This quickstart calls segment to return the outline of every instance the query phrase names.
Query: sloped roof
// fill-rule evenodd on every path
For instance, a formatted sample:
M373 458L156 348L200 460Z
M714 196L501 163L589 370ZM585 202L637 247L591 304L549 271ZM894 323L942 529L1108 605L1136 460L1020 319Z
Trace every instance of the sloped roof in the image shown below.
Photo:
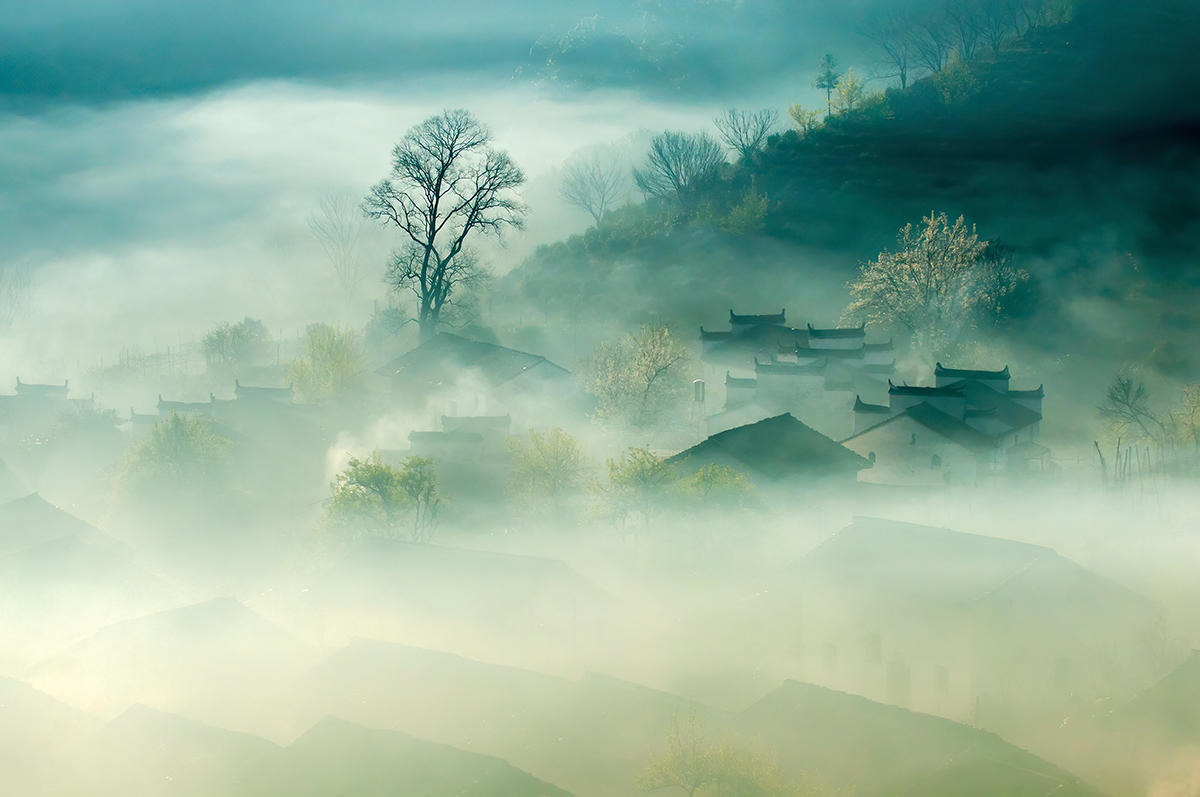
M786 322L786 310L784 309L777 314L743 315L737 315L730 309L730 325L784 325Z
M1044 385L1039 385L1038 389L1028 390L1018 390L1010 389L1004 394L1011 398L1044 398Z
M570 375L568 371L540 356L493 344L474 341L449 333L442 332L374 372L385 377L405 380L416 385L432 387L454 380L463 369L478 369L487 383L493 387L503 384L538 366L544 367L539 374L553 378L564 378Z
M864 435L871 433L889 424L893 424L904 418L909 418L945 438L975 453L990 451L996 447L997 442L994 438L975 429L964 422L934 407L926 402L922 402L904 411L890 417L841 441L845 443Z
M280 387L241 386L239 380L235 380L235 394L238 399L266 399L288 403L292 402L294 397L294 386Z
M27 680L35 687L69 703L90 705L94 714L114 717L135 703L153 701L158 708L208 719L212 711L236 712L284 678L300 673L314 660L316 652L232 597L214 600L114 623L48 658L28 670ZM81 681L80 671L90 672L93 677Z
M424 738L497 756L545 780L588 794L624 794L645 764L648 747L659 744L672 712L695 711L698 717L719 726L729 715L685 698L590 672L577 680L479 661L448 653L393 643L356 639L293 683L279 699L298 715L291 720L301 726L330 714L371 727L388 727Z
M755 368L756 374L770 374L790 376L823 376L825 372L825 361L803 365L788 363L764 363L755 358Z
M11 501L29 493L28 489L16 474L4 461L0 458L0 507L5 502Z
M401 794L434 797L497 797L504 796L571 797L570 793L520 770L499 758L417 738L396 730L368 728L336 717L325 717L288 746L246 775L239 785L238 794Z
M986 410L994 412L994 417L1009 427L1013 431L1023 429L1042 420L1041 414L1015 401L1004 394L985 384L975 381L963 381L962 386L969 406L976 410Z
M909 795L948 797L1042 797L1050 793L1064 797L1101 797L1075 776L989 732L943 718L920 713L819 686L790 680L734 718L733 727L746 737L755 739L776 753L785 774L795 778L814 771L829 779L831 787L852 789L858 797Z
M959 379L994 380L1011 378L1007 364L1003 369L995 371L985 370L944 368L939 361L935 366L934 376Z
M726 388L749 389L754 389L757 385L757 378L738 378L732 377L729 371L727 371L725 382Z
M866 586L882 592L932 598L942 601L965 602L984 598L1017 574L1039 561L1052 560L1067 566L1072 565L1050 548L1005 539L882 519L858 517L849 525L788 567L789 572L841 584Z
M712 461L731 465L771 480L776 480L798 476L827 476L851 474L871 466L867 460L807 426L788 413L721 432L668 459L670 463L681 464L689 459L702 464Z
M840 339L861 337L865 337L865 322L857 327L845 328L825 328L823 329L815 328L810 324L806 325L810 339Z
M837 349L802 347L798 345L794 347L794 352L797 357L811 358L816 357L826 357L834 359L863 359L865 353L863 347L848 349Z
M964 396L965 383L956 383L941 387L923 386L895 385L889 379L889 388L888 392L890 395L935 396L960 397Z
M886 414L890 413L890 408L885 405L880 405L870 404L862 401L860 396L856 394L855 403L853 407L853 412L857 413L880 414Z
M1200 651L1193 650L1187 660L1122 706L1113 711L1107 720L1110 726L1130 738L1146 740L1149 745L1200 745Z
M0 505L0 555L27 549L55 539L74 536L85 542L101 544L113 550L124 549L123 544L80 519L49 503L36 492Z
M49 384L43 384L23 383L18 376L15 389L17 394L30 394L51 395L66 396L69 392L68 380L64 380L63 385Z

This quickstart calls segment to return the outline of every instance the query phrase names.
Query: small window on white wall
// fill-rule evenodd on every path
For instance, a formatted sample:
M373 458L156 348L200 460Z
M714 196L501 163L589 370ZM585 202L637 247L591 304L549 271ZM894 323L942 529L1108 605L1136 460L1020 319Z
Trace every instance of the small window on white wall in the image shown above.
M942 460L941 456L936 454L931 456L930 465L931 470L940 470L942 466Z

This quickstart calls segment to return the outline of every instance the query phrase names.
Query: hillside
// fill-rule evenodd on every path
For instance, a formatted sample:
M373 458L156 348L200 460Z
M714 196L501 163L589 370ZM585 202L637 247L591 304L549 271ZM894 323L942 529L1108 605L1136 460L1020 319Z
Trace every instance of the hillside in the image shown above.
M1062 25L1037 28L991 59L971 63L973 89L947 104L930 76L888 92L888 113L850 112L801 137L793 131L775 136L752 161L729 166L707 209L694 219L665 216L653 204L618 210L602 227L539 250L498 285L508 315L497 313L496 326L515 326L531 315L553 329L615 318L628 325L656 317L673 320L688 330L723 317L734 302L746 312L787 306L790 316L824 324L835 322L847 300L843 287L862 263L894 244L897 229L934 211L965 215L983 237L1009 244L1031 279L1012 300L1003 335L1040 350L1070 341L1072 355L1144 359L1158 340L1173 340L1180 351L1195 341L1193 303L1184 300L1200 290L1188 265L1200 247L1200 134L1200 109L1190 55L1200 24L1188 3L1160 0L1135 6L1095 0L1080 4L1074 19ZM761 230L736 230L721 219L749 190L768 199ZM1115 331L1098 322L1090 309L1119 301L1145 325ZM1197 366L1184 353L1167 365L1182 373Z

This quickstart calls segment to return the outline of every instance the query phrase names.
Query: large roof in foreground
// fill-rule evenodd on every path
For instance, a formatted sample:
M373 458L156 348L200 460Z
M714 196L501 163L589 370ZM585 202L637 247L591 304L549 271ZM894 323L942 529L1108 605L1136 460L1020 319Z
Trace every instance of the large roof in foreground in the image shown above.
M453 380L465 369L477 369L487 384L493 387L503 384L538 366L540 376L553 378L569 376L569 372L543 357L493 344L474 341L449 333L440 333L429 340L378 369L375 373L386 377L406 380L418 385L434 386Z
M691 458L701 463L716 462L730 465L773 480L799 475L810 477L852 474L870 466L867 460L802 423L790 414L784 414L721 432L670 458L668 462L680 464Z

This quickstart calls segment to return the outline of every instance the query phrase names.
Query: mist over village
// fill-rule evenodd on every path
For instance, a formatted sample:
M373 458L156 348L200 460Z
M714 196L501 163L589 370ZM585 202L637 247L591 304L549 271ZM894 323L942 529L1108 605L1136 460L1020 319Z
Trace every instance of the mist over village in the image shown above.
M0 795L564 797L1197 797L1200 793L1200 240L1200 13L1192 2L1092 0L580 0L429 7L364 0L341 4L111 0L0 10Z

